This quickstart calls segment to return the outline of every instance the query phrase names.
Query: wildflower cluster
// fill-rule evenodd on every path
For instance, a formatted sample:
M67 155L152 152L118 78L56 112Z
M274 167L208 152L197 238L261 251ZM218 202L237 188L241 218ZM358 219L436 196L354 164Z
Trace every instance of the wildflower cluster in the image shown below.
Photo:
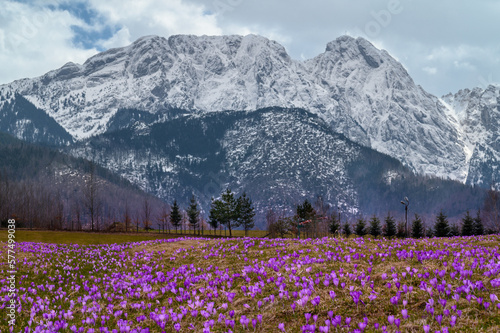
M500 331L499 322L500 254L497 236L473 236L442 239L407 239L403 240L369 239L256 239L252 238L213 240L194 238L183 238L135 243L88 246L35 243L18 243L19 258L16 303L16 332L289 332L458 332L481 328L487 331ZM12 303L7 293L8 279L1 277L0 310ZM3 264L0 268L4 277L8 268ZM5 256L7 247L5 243L1 254Z

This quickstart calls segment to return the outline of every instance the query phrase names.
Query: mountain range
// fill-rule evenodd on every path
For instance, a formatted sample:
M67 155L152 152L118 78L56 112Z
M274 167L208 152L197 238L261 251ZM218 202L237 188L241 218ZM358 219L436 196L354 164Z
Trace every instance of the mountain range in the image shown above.
M260 36L193 36L179 35L168 37L146 36L126 47L108 50L91 57L82 65L71 63L37 78L18 80L0 87L0 130L25 140L58 146L64 151L75 156L90 158L150 192L167 199L196 192L206 199L225 186L252 193L259 201L283 205L303 197L320 195L332 205L342 205L354 211L366 210L365 193L375 193L404 175L431 176L486 188L498 186L500 150L499 134L500 89L494 86L465 90L438 98L416 85L404 67L384 50L379 50L365 39L342 36L327 44L325 52L307 61L293 60L280 44ZM373 184L360 188L360 169L372 172ZM365 165L375 165L374 161L384 166L376 171L367 169Z

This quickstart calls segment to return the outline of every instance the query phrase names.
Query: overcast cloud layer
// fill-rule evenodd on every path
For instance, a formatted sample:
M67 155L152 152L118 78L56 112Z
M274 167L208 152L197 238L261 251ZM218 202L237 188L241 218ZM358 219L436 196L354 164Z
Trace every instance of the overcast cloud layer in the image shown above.
M494 0L355 0L311 0L307 1L289 0L108 0L87 0L83 1L49 0L20 1L0 0L0 84L22 78L39 76L68 62L82 63L89 57L108 48L126 46L143 35L158 35L166 37L175 34L215 35L256 33L280 42L294 59L308 59L324 51L327 43L344 34L365 37L378 47L385 49L405 66L414 79L428 91L439 96L464 88L483 87L500 82L500 1Z

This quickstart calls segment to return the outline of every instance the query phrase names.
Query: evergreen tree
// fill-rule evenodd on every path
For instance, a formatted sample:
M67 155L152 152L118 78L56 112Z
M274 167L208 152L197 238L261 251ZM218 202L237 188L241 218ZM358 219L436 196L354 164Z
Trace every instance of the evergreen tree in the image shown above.
M460 235L460 230L457 224L455 223L453 224L452 224L449 230L448 238L449 237L455 237Z
M215 232L220 224L220 213L223 209L222 206L222 202L219 200L214 200L212 197L211 208L209 214L209 223L212 228L213 228Z
M406 237L405 222L403 221L399 221L396 228L396 237L400 238L404 238Z
M415 238L422 238L424 233L424 229L422 221L418 214L415 214L415 217L413 221L412 222L412 237Z
M225 193L222 194L222 200L224 209L223 212L223 218L220 222L224 225L229 229L229 234L232 238L232 228L237 218L237 213L236 206L237 202L231 190L227 188Z
M484 228L480 214L480 210L478 210L477 213L476 218L474 218L473 225L473 235L483 235L484 233Z
M381 233L380 222L379 218L374 215L370 220L370 226L369 231L370 235L374 236L375 237L379 236Z
M236 215L237 217L235 226L243 226L245 233L246 237L249 229L250 231L254 226L254 219L255 213L253 205L252 207L252 202L250 198L246 196L246 193L242 193L244 194L237 199L236 210Z
M340 224L338 220L338 218L336 214L332 214L330 217L330 221L329 228L330 233L334 235L339 231L340 231Z
M229 229L229 233L232 238L232 228L234 224L238 217L237 207L236 206L238 201L234 199L234 195L230 189L228 188L225 193L222 194L222 198L212 201L212 204L210 213L210 220L225 226Z
M348 237L352 234L351 229L349 223L348 224L347 220L343 227L343 232L347 238Z
M198 226L199 218L199 214L200 214L196 200L193 194L190 201L190 205L187 211L188 219L190 226L192 230L196 230Z
M355 226L355 233L356 235L361 237L365 235L366 234L366 230L365 229L366 223L362 216L360 219L359 217Z
M315 215L315 211L311 203L306 199L302 205L298 205L296 210L296 214L299 219L303 221L306 220L311 220L313 219Z
M465 216L463 217L462 222L462 231L461 235L464 236L469 236L474 235L474 220L470 215L469 211L467 211Z
M170 221L171 223L174 227L177 234L177 230L181 223L182 219L181 212L180 214L180 209L178 205L176 200L174 200L174 203L173 203L170 215Z
M449 226L447 218L442 211L441 211L437 217L436 216L436 221L434 227L434 233L435 237L446 237L449 235L450 229L449 231Z
M389 213L385 219L385 232L384 236L388 237L392 237L396 235L396 224L394 219Z
M316 213L311 203L306 199L302 205L298 205L296 209L296 216L299 223L300 223L307 220L314 221L316 214ZM303 231L307 236L305 237L310 237L310 231L314 232L314 228L315 224L311 223L307 223L307 224L303 226Z

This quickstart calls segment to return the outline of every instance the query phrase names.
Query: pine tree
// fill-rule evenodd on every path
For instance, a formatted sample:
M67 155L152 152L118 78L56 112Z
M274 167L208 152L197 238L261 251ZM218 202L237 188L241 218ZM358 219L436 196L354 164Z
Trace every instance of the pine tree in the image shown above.
M464 236L470 236L474 234L474 220L470 215L469 211L467 211L465 216L463 217L462 222L462 231L461 235Z
M348 224L347 220L343 227L343 232L347 238L348 237L352 234L351 229L349 223Z
M460 230L457 224L455 223L453 224L452 224L449 230L448 238L449 237L453 237L460 236Z
M229 229L229 234L232 238L232 227L237 218L236 204L237 204L236 200L231 190L227 188L225 193L222 194L222 200L224 209L223 210L222 218L221 223Z
M365 235L366 234L366 230L365 229L366 223L362 216L360 219L359 217L355 226L355 233L356 235L361 237Z
M484 233L484 227L482 222L480 210L478 210L477 213L476 218L474 218L473 227L473 235L483 235Z
M396 237L400 238L404 238L406 237L405 222L403 221L401 221L397 223L396 230Z
M195 198L193 194L190 201L190 205L187 211L188 218L190 226L193 230L196 230L198 226L200 212L199 212L197 203Z
M336 214L332 214L330 217L330 221L329 228L330 233L334 235L339 231L340 231L340 224L338 218Z
M447 237L450 233L448 221L446 215L441 211L437 217L436 216L436 221L434 227L434 236L437 237Z
M210 216L211 226L212 224L212 220L214 224L222 225L226 226L229 230L230 235L232 238L232 228L234 224L238 217L237 207L236 206L238 201L234 199L234 195L230 189L228 188L225 193L222 194L221 199L213 200L211 205Z
M315 211L311 203L306 199L302 205L298 205L296 211L296 213L299 219L304 220L311 220L313 219L315 215Z
M311 203L306 199L302 205L298 205L296 209L296 216L299 223L305 221L309 220L313 221L316 215L316 213ZM309 238L309 233L311 230L314 232L312 223L309 223L304 226L304 231Z
M236 217L237 215L235 226L243 226L245 232L245 236L249 235L248 234L248 230L251 230L254 226L254 219L255 213L253 205L252 207L252 202L250 198L246 196L246 193L242 193L244 194L237 199L236 210Z
M424 233L424 229L422 221L418 214L415 214L415 217L413 221L412 222L412 237L415 238L422 238Z
M220 213L222 210L222 202L219 200L214 200L212 197L211 208L209 214L209 222L210 226L214 229L214 233L215 232L220 224Z
M369 231L370 235L374 236L375 237L379 236L381 233L380 225L380 221L379 218L374 215L371 219L370 222L370 226Z
M174 227L177 234L177 229L180 225L182 220L182 215L181 217L180 209L178 205L176 200L174 200L174 201L170 215L170 221L171 223Z
M385 234L383 234L387 237L392 237L396 235L396 224L394 219L389 213L385 219Z

